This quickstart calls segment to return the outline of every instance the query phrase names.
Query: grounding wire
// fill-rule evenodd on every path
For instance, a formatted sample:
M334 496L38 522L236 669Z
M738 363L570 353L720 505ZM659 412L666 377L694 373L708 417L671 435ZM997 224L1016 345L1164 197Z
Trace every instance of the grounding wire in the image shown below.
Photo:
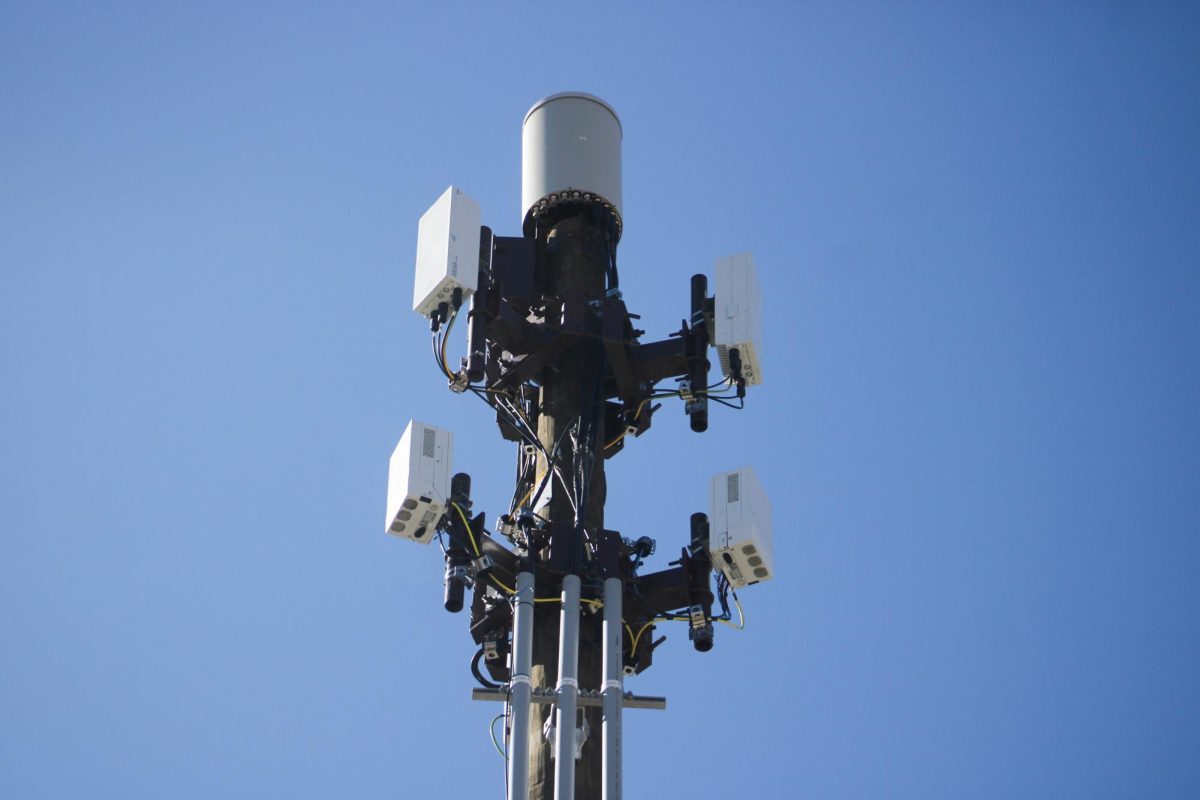
M505 717L507 712L502 712L491 720L489 727L492 743L499 754L507 760L507 755L504 749L502 749L496 737L494 726L495 722ZM506 771L506 781L507 779L507 769ZM507 738L507 731L506 733L506 740Z

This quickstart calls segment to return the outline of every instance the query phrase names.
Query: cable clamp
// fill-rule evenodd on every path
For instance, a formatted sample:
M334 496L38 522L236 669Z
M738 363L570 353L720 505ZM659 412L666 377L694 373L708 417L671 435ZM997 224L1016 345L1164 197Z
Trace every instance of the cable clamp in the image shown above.
M557 688L560 691L568 686L578 691L578 683L576 679L572 678L562 678L558 681Z
M612 689L616 689L620 692L623 688L623 684L621 680L617 679L610 679L603 682L603 690Z
M473 570L473 574L477 575L485 573L494 566L494 561L490 555L484 554L470 563Z
M531 676L518 674L519 675L512 675L510 679L510 686L521 684L529 686L532 688L532 683Z

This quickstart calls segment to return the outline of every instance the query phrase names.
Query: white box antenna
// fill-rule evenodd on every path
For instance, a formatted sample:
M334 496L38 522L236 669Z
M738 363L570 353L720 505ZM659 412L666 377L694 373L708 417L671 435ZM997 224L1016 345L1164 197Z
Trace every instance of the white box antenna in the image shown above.
M385 528L389 533L415 541L427 544L433 540L436 524L447 510L450 493L452 450L452 433L414 420L409 423L391 457L389 466L387 508Z
M476 291L478 277L481 230L481 212L478 204L458 188L450 186L419 220L413 307L415 311L429 318L441 303L449 303L455 287L461 289L464 299Z
M712 478L710 501L710 532L709 549L714 567L721 570L735 589L773 578L772 525L770 503L751 467L744 467L737 470L716 475Z
M714 331L712 343L717 349L719 362L724 375L728 378L731 372L729 351L735 348L739 351L742 373L747 385L762 384L761 358L762 352L762 298L751 254L746 253L719 259L715 266Z

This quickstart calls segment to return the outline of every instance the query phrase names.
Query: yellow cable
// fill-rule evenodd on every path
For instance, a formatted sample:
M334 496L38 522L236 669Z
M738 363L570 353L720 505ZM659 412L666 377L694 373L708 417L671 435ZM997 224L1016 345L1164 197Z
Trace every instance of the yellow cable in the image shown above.
M526 493L514 507L514 511L520 509L525 502L532 495L537 484L537 481L532 481L529 489Z
M638 644L643 633L650 627L654 625L657 620L656 619L652 619L643 624L636 634L632 638L632 643L630 651L631 654L636 654Z
M492 581L509 595L515 595L516 591L503 583L493 575L489 575ZM538 603L557 603L561 602L561 598L557 597L548 597L544 598L535 598L533 602ZM595 607L603 607L603 601L592 599L580 599L581 604L586 604Z
M651 396L647 396L639 405L636 410L630 423L631 425L635 423L640 415L642 409L651 398ZM609 443L605 445L604 449L606 450L614 446L623 439L628 429L627 426L620 434Z
M652 619L643 624L636 635L632 634L632 629L626 624L626 629L631 633L632 644L630 650L631 654L635 654L641 637L647 629L658 622L667 621L691 622L686 618L672 617L674 618L658 618ZM734 602L739 614L739 623L736 624L730 621L717 618L715 621L725 624L737 630L743 630L745 622L743 611L738 600L734 596Z
M458 513L467 531L471 543L477 557L482 554L473 534L470 524L466 517L465 513L457 503L451 501L451 504Z
M649 400L657 397L677 395L677 391L665 394L655 395L648 396L640 403L634 414L630 424L636 423L642 409ZM624 438L626 432L624 431L604 446L605 451L614 446ZM710 394L709 389L704 389L694 393L698 395L706 395ZM716 386L719 388L732 381L732 376Z
M465 527L476 555L480 556L481 552L473 534L470 523L461 507L456 503L451 501L450 505L454 507ZM503 583L493 575L489 575L490 579L498 586L510 595L515 595L516 591ZM580 602L591 606L595 608L603 606L603 602L596 599L581 598ZM556 597L548 598L535 598L534 603L560 602L560 598Z

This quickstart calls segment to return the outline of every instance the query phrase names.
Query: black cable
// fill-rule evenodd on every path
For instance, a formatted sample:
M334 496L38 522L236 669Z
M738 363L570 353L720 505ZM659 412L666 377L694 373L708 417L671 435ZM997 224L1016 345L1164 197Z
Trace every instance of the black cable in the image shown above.
M732 616L728 603L728 597L731 588L727 578L718 569L716 581L718 600L722 609L722 614L717 619L731 620Z
M466 387L477 397L501 414L525 441L545 453L544 448L539 440L533 434L532 427L523 417L519 419L513 416L513 412L503 405L490 400L484 395L488 390L482 390L475 387Z
M433 355L434 355L435 362L443 373L449 380L453 380L453 376L447 371L440 357L440 350L437 332L433 332L431 335Z
M576 514L576 524L581 526L586 514L586 503L590 492L592 475L596 460L597 414L593 412L585 416L581 410L579 422L580 440L576 447L575 458L578 472L580 476L579 503ZM592 403L586 407L590 410L603 402L602 377L607 366L607 357L602 345L598 342L593 346L599 353L599 368L593 373L592 396Z
M493 689L500 689L501 685L492 682L484 678L479 669L479 663L484 655L484 651L481 647L472 659L471 666L471 672L478 682L486 688Z
M688 617L669 612L664 611L652 605L645 600L636 584L630 584L636 599L646 608L652 611L664 619L671 620L688 619Z

